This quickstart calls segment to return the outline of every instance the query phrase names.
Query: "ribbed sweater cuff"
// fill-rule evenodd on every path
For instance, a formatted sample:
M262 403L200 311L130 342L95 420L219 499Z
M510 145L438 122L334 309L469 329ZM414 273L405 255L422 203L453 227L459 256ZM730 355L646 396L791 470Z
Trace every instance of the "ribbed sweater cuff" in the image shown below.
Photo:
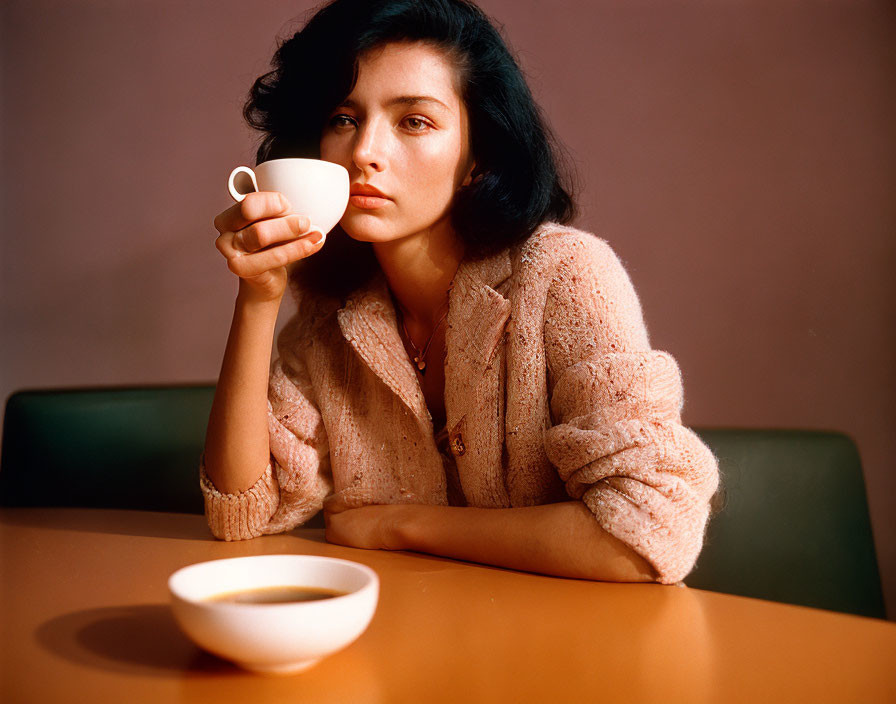
M653 566L658 576L657 581L661 584L674 584L684 579L693 567L702 546L702 535L692 529L695 524L702 526L706 521L695 515L698 511L682 506L673 506L661 500L657 491L654 502L644 496L639 502L605 482L600 482L585 493L583 500L604 530L626 544Z
M205 513L211 532L216 537L227 541L248 539L262 535L264 526L268 523L279 505L279 485L274 475L272 465L268 465L264 472L254 485L245 491L234 494L226 494L219 491L208 478L203 461L200 465L200 485L205 501Z

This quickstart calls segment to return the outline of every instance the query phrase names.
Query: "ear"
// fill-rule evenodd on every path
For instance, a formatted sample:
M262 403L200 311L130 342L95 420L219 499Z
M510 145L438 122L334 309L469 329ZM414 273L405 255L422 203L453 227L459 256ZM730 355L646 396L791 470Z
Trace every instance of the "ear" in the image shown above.
M481 173L477 170L477 166L475 161L473 161L467 174L464 180L461 185L461 187L467 187L481 176Z

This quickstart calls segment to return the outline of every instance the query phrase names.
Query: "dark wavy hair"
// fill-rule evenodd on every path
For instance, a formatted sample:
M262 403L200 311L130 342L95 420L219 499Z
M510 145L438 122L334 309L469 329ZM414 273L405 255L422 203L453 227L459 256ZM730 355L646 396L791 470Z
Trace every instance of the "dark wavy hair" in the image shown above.
M468 0L334 0L317 9L304 27L288 39L281 41L271 63L272 70L255 80L243 112L247 123L264 134L256 155L258 163L276 158L297 157L320 158L319 146L322 130L333 108L349 95L358 77L359 57L390 42L422 41L441 49L453 63L461 95L468 113L472 154L477 166L473 183L457 191L450 213L453 227L465 245L467 256L485 256L526 238L545 220L567 223L576 212L569 188L564 184L570 175L560 173L560 151L534 100L519 67L500 34L480 8ZM293 271L292 281L332 295L343 295L368 279L377 266L370 245L353 241L337 227L320 253L300 263Z

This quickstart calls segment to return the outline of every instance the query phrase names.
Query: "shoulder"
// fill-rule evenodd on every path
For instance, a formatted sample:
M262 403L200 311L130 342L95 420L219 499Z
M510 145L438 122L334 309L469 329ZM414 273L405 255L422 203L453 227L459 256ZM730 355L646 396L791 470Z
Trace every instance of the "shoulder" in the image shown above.
M560 279L622 279L628 284L628 276L620 259L607 241L592 233L568 226L548 222L543 224L518 247L512 256L514 270L524 279L540 278L548 285Z
M568 342L574 338L582 345L609 350L640 349L649 345L640 301L627 272L616 253L606 241L588 232L547 222L525 241L517 255L515 289L520 300L543 309L547 327Z

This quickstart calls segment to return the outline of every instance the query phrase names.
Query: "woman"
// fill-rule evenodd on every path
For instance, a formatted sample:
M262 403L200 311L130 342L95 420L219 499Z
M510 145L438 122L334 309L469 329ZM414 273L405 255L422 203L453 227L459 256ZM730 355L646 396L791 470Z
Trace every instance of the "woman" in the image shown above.
M217 246L240 281L235 313L209 424L202 476L209 524L218 538L242 539L291 529L324 508L328 541L356 547L412 550L547 574L601 580L679 582L691 569L699 552L719 472L710 451L680 423L681 377L671 356L651 350L635 293L626 273L606 242L563 225L572 216L572 201L560 182L548 134L519 69L498 34L478 8L465 0L336 0L319 11L274 57L273 71L257 80L245 112L251 124L265 132L258 161L287 156L320 157L348 168L352 194L345 216L326 241L276 193L255 193L216 217ZM290 268L299 310L278 338L279 358L268 375L274 325Z

